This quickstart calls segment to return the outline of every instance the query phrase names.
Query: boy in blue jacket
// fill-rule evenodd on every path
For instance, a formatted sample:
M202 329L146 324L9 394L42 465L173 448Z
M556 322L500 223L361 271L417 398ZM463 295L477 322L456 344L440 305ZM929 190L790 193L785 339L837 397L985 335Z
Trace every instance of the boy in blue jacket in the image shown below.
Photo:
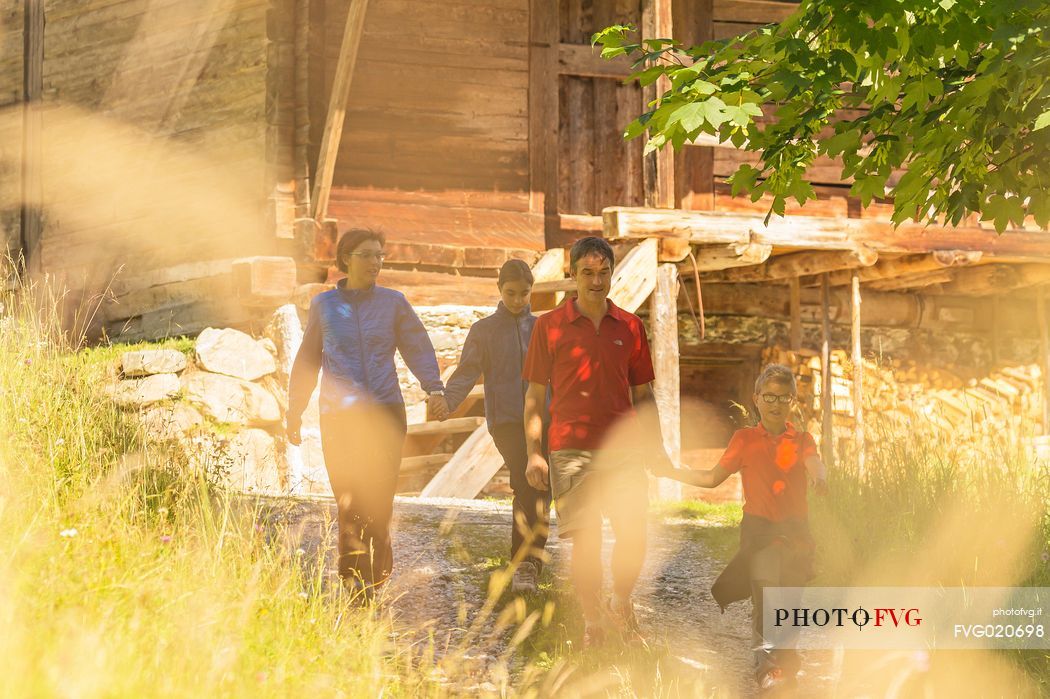
M512 581L513 592L535 592L542 561L539 556L546 544L549 523L550 491L540 491L530 485L524 476L528 460L524 430L524 398L527 385L522 378L522 370L536 318L530 311L530 300L533 278L530 268L525 262L515 259L506 262L501 268L497 282L501 300L495 313L476 322L468 333L457 368L447 384L445 394L449 412L456 410L484 374L485 412L488 429L509 471L513 495L512 560L520 560ZM519 549L527 544L530 549L519 557Z

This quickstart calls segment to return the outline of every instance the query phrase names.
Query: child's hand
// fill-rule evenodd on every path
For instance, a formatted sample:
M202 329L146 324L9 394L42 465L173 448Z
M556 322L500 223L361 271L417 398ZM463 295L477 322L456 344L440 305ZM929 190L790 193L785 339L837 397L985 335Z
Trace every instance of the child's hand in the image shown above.
M658 459L653 463L650 464L649 469L652 474L657 477L673 477L677 470L678 470L670 459L665 458L663 459Z

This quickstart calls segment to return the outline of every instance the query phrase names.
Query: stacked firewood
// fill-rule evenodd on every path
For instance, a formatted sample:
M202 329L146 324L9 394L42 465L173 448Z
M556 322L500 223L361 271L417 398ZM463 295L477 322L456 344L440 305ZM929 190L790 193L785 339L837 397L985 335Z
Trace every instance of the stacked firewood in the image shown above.
M1007 435L1029 434L1040 430L1043 401L1039 365L1001 366L983 375L975 375L971 368L959 366L931 366L914 359L896 359L878 362L865 358L863 365L863 415L866 428L882 425L905 427L911 431L950 434L954 440L976 444ZM765 354L765 360L785 364L793 368L798 379L800 420L816 433L820 432L821 373L820 357L811 352L792 352L770 347ZM831 353L831 390L834 424L837 434L846 440L856 425L853 394L854 366L847 352L838 350Z

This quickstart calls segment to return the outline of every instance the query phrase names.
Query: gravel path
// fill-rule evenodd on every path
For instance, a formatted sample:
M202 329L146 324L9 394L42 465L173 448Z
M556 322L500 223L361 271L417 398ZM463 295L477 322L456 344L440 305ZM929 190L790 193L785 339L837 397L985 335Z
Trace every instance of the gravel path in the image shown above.
M438 653L468 638L473 657L492 663L503 650L503 636L496 635L490 644L479 643L478 630L466 632L484 603L491 560L509 550L510 505L505 502L398 497L395 507L395 573L386 593L398 635L413 639L432 639ZM677 672L705 676L706 686L717 696L748 697L756 695L751 676L749 604L734 604L723 616L708 592L721 567L704 544L703 521L654 519L650 524L649 555L635 598L640 625L649 642L666 648ZM331 499L292 500L282 517L289 529L290 545L302 548L310 561L323 554L334 572L334 504ZM803 682L806 691L798 696L822 696L831 688L822 664L828 659L809 652ZM569 547L556 536L556 525L547 548L552 557L553 589L568 590L567 572ZM611 533L606 533L606 547L611 543ZM480 625L486 631L492 621Z

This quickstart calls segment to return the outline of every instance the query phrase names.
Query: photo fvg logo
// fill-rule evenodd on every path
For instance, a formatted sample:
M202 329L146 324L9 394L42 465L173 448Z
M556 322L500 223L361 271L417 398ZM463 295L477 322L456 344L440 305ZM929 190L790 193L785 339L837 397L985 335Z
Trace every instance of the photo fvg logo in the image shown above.
M870 610L861 606L851 611L846 608L775 608L775 627L826 627L830 625L841 628L850 623L860 630L870 625L876 628L890 627L894 628L922 626L922 616L919 608L878 607Z

